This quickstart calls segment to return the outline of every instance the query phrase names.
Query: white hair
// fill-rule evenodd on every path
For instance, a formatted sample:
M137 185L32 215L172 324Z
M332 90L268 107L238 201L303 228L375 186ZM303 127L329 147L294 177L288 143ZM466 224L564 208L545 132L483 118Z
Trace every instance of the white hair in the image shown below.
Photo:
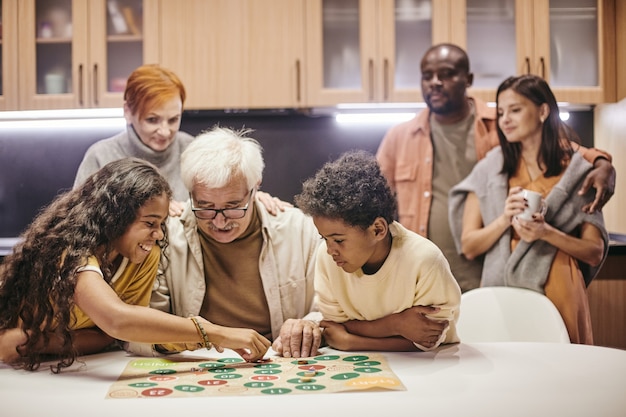
M264 168L264 162L262 154L262 148L256 140L247 136L252 130L244 129L238 131L217 126L209 130L201 133L191 142L181 156L181 175L186 188L191 191L194 185L198 184L210 188L222 188L235 178L245 178L248 188L251 189L261 182Z

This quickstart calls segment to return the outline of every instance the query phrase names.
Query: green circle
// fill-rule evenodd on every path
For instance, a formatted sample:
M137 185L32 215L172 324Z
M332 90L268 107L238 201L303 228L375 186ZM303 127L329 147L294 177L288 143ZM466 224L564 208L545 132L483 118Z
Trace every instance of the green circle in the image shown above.
M200 363L198 366L202 368L207 368L211 369L216 368L221 368L225 367L225 364L221 363L209 362L205 363Z
M140 382L136 383L128 384L129 386L137 388L145 388L152 387L158 385L157 383L143 382Z
M320 371L316 371L315 375L313 376L318 377L320 377L324 375L325 375L325 373ZM301 371L303 372L298 372L297 375L302 377L306 377L306 373L310 371Z
M244 384L245 387L252 388L265 388L270 387L274 385L272 382L268 382L257 381L253 382L249 382Z
M204 388L199 386L193 385L178 385L174 387L175 390L183 392L192 392L190 393L196 392L200 392L204 390Z
M328 361L337 360L341 357L338 355L321 355L323 356L319 356L315 357L316 360L323 361Z
M297 385L295 388L299 390L306 391L318 391L322 390L326 388L324 385L314 384L305 384L301 385Z
M291 389L278 387L279 388L270 388L261 390L261 393L271 395L278 395L287 394L291 392L292 391Z
M282 365L275 363L267 363L263 364L255 365L254 368L263 369L274 368L278 368Z
M244 360L240 358L221 358L223 359L219 359L216 361L223 363L239 363L244 362Z
M208 372L216 374L220 374L227 373L235 372L237 370L234 368L230 368L224 367L222 368L217 368L209 369Z
M317 363L317 360L307 359L306 360L307 363L297 363L303 359L299 359L291 362L291 364L296 365L303 366L307 365L311 365Z
M368 367L372 366L381 365L381 362L377 361L362 361L364 362L359 362L354 364L355 366L364 367Z
M383 369L372 367L361 367L359 368L355 368L354 371L365 373L375 373L383 371L381 370Z
M254 374L269 375L282 373L283 372L279 369L260 369L254 371Z
M242 377L242 375L241 374L227 373L222 373L224 374L219 374L212 376L216 379L226 380L229 379L237 379Z
M348 372L350 373L342 373L331 376L331 379L338 380L346 380L355 378L361 376L357 373L353 372Z
M365 355L352 355L354 356L349 356L344 358L343 360L345 361L352 362L358 362L367 360L369 357Z
M149 374L153 374L164 375L177 373L177 371L172 369L156 369L158 370L150 371Z
M288 383L295 384L310 384L315 382L317 381L313 378L312 377L311 381L305 382L301 381L301 378L294 378L287 380Z

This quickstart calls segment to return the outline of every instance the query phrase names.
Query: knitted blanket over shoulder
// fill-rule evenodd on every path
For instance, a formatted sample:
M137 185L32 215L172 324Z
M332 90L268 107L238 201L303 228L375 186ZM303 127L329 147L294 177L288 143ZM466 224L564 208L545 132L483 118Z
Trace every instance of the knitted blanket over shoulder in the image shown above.
M511 254L511 233L506 231L485 255L481 286L511 286L527 288L542 293L557 248L541 240L529 243L522 240ZM596 268L578 261L587 286L595 277L608 253L608 236L601 211L590 214L585 213L580 209L586 204L594 200L594 189L582 196L578 196L578 191L587 173L592 169L592 165L579 154L575 152L571 161L563 176L546 197L547 210L544 221L570 235L582 223L591 223L601 231L605 246L603 261ZM503 165L502 149L498 147L490 151L484 159L478 162L469 176L450 190L449 197L449 220L457 251L461 254L461 245L462 219L465 201L468 192L474 192L479 199L480 209L484 224L489 224L501 215L508 192L508 178L500 172Z

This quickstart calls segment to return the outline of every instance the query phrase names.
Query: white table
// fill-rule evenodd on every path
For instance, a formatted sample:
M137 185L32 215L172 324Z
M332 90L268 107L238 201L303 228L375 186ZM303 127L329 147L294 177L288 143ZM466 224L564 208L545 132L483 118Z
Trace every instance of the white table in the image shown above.
M615 417L626 416L626 351L599 347L564 344L522 343L451 344L434 352L384 353L391 367L406 387L406 391L385 391L273 396L219 397L132 399L105 399L108 390L132 358L124 352L112 352L85 357L83 366L76 365L58 375L51 374L47 366L34 373L16 370L0 364L0 414L5 417L102 416L110 417L123 416L171 417L178 416L305 416L328 417L344 415L352 417L374 416L383 417L392 415L405 416L463 417L468 416L530 416L537 417L548 416ZM215 357L218 353L204 351L203 356ZM224 356L236 356L232 351Z

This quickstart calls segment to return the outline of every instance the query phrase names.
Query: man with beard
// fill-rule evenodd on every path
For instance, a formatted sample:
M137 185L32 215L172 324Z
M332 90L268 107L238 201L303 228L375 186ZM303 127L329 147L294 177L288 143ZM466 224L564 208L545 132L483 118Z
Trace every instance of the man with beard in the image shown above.
M409 121L393 127L385 136L377 152L377 157L383 173L396 193L398 204L399 221L403 226L428 238L440 247L450 264L453 273L463 292L479 287L482 267L482 258L471 261L456 252L448 221L448 191L468 175L478 160L483 158L489 150L499 144L496 129L497 112L478 98L467 96L467 89L472 85L473 75L470 71L469 58L464 50L454 44L438 44L427 50L421 61L421 87L424 100L428 108L422 111ZM581 155L594 164L595 169L589 173L581 187L582 194L592 187L596 189L596 197L593 203L584 207L586 211L600 210L613 194L615 183L615 172L608 154L596 150L580 148Z

